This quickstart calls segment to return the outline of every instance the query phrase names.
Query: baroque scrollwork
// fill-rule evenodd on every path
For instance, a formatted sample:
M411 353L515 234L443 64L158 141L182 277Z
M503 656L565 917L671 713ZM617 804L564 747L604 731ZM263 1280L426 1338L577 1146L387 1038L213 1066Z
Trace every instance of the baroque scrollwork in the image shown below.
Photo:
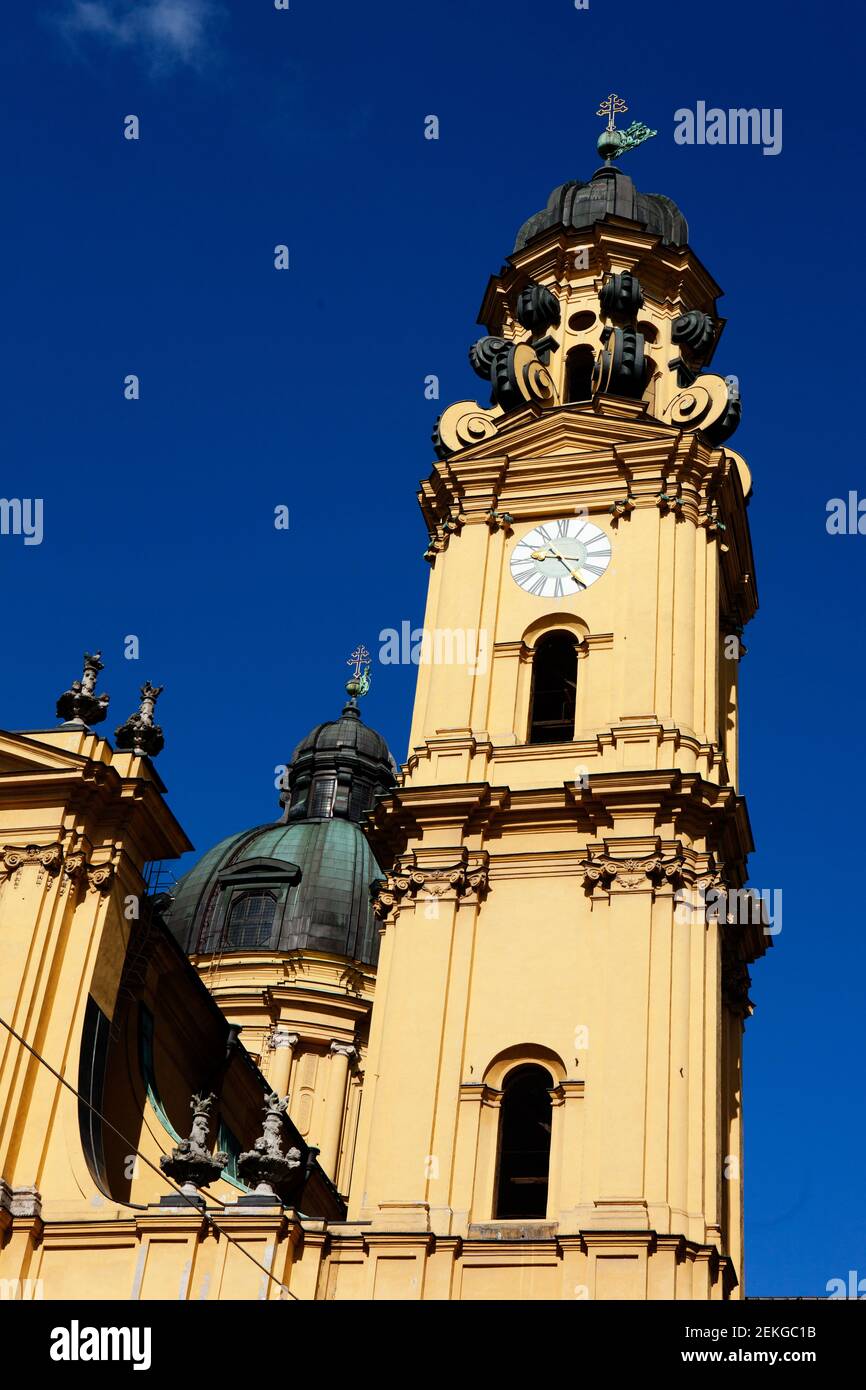
M694 309L682 314L673 321L671 329L672 342L683 347L696 362L703 362L716 336L716 327L711 316L701 311Z
M678 886L683 880L683 860L681 855L662 856L657 854L639 858L627 858L619 859L591 852L589 858L583 862L584 880L586 886L590 891L598 884L605 890L615 887L626 889L665 885Z
M110 889L114 879L115 869L113 864L106 863L97 865L87 864L88 888L106 894Z
M675 397L662 413L662 418L667 422L685 431L700 431L713 446L723 443L736 429L740 421L742 410L737 381L733 378L724 378L705 372L695 379L694 383Z
M552 377L538 356L534 346L526 343L512 344L499 337L488 337L478 340L470 349L469 356L470 364L477 374L491 383L493 404L500 407L502 411L510 411L534 402L543 405L558 405L558 397Z
M499 420L503 413L501 409L485 409L473 400L457 401L447 408L437 420L432 439L437 457L443 460L451 454L479 443L497 434Z
M33 845L21 846L5 845L0 853L0 871L7 876L11 877L18 874L21 869L27 866L37 867L39 879L46 873L52 877L56 876L60 871L63 860L62 846L57 842L47 845Z
M558 299L547 287L530 280L522 289L517 301L516 316L520 324L534 334L540 333L549 327L558 326L560 322L560 308Z
M75 849L65 852L58 842L46 845L4 846L0 850L0 877L16 878L24 868L32 867L37 870L37 883L47 874L51 878L55 878L62 873L61 888L65 889L68 884L81 882L86 878L90 889L105 892L110 888L116 868L110 863L95 865L90 864L83 849Z
M371 885L371 899L374 911L383 920L407 902L418 898L460 901L476 901L485 896L489 886L487 866L480 864L469 864L448 868L424 868L417 866L404 870L397 870Z
M603 330L602 347L593 367L592 394L609 394L630 399L639 399L645 389L647 370L643 335L634 328L617 326Z
M611 274L605 281L599 292L599 299L602 313L605 318L622 323L631 323L644 303L643 291L638 277L629 272Z

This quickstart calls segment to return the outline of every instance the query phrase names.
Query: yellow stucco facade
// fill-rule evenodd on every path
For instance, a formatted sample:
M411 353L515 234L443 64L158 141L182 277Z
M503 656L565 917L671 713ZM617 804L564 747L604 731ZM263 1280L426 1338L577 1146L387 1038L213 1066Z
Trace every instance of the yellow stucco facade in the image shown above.
M746 505L751 483L747 464L721 437L733 393L683 341L683 322L720 328L716 285L693 252L633 219L611 214L582 229L556 225L530 238L491 282L481 311L495 358L512 374L491 408L459 401L438 422L438 461L421 490L432 564L409 752L397 786L368 813L365 832L386 874L373 888L381 939L378 968L323 951L173 956L168 941L128 913L144 896L144 867L188 848L149 759L116 751L90 730L0 735L0 1016L77 1090L97 1017L108 1059L94 1104L124 1135L87 1144L79 1100L5 1029L0 1039L0 1280L42 1280L46 1297L383 1299L722 1299L743 1297L742 1045L750 964L769 944L761 923L706 911L706 896L743 889L752 839L737 767L739 634L757 605ZM249 1148L266 1091L288 1097L292 1133L312 1154L303 1206L242 1202L228 1167L207 1192L208 1208L158 1205L166 1190L158 1162L178 1138L190 1094L203 1085L218 1089L224 1131ZM575 655L568 737L538 736L539 655L555 633ZM531 1159L505 1171L504 1116L521 1076L550 1117L537 1123ZM639 335L648 360L639 391L626 388L614 350ZM573 520L591 525L603 566L561 551ZM545 339L518 302L529 284L545 308ZM226 1046L220 1020L244 1031L220 1069L213 1060ZM591 390L579 393L575 363L596 363ZM529 547L544 565L533 581Z

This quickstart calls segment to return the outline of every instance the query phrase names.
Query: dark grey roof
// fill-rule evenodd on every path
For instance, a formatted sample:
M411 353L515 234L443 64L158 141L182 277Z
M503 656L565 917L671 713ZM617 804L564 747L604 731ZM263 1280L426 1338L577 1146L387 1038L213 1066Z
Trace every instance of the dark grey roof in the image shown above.
M384 738L362 722L356 699L349 700L338 719L317 725L296 747L280 799L286 809L282 820L236 833L211 848L178 883L166 920L174 937L189 954L214 954L232 950L284 952L308 948L373 963L378 952L378 931L370 905L369 886L383 874L359 825L366 811L395 784L396 769ZM270 920L263 920L255 904L249 904L251 916L245 926L243 898L269 898L262 910Z
M561 185L553 190L544 209L528 219L517 234L514 251L519 251L540 234L560 225L570 231L587 228L610 214L640 223L649 231L660 236L664 242L683 247L688 241L688 226L684 216L672 200L661 194L645 194L638 191L630 177L614 165L605 165L596 172L588 183L573 181Z
M289 821L326 814L360 821L363 814L380 796L394 785L397 770L385 740L374 730L362 722L357 701L350 698L338 719L317 725L295 748L288 773L288 786L281 796L281 803L287 807L285 819ZM328 778L334 780L333 806L322 812L322 797L317 792Z

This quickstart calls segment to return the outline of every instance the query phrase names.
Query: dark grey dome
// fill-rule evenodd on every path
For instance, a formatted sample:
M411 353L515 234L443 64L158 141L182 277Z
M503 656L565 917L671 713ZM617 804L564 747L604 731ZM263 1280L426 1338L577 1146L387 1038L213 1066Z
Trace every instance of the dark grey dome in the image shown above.
M614 165L605 165L596 172L588 183L572 181L559 186L550 195L546 208L528 219L517 234L514 251L520 251L534 238L554 227L576 230L587 228L611 214L642 224L649 232L659 235L664 242L683 247L688 243L688 226L684 216L672 200L661 194L645 194L638 191L630 177Z
M293 764L305 754L326 749L352 748L361 756L393 766L393 761L384 738L361 721L360 711L355 701L351 700L344 707L339 719L322 723L314 728L298 744L293 755Z
M281 821L233 834L209 850L178 883L166 919L172 933L188 955L213 955L236 951L287 952L309 948L375 964L379 936L370 901L370 884L384 876L359 825L364 814L396 781L396 768L384 739L361 721L357 700L351 698L338 719L318 725L297 745L280 800L287 809Z
M357 822L379 797L394 785L397 770L385 741L377 732L362 722L356 699L350 699L343 709L339 719L318 725L296 746L288 772L288 786L280 798L286 809L285 819L288 823L301 818L329 816L345 817Z
M374 964L378 953L378 933L370 900L370 884L384 876L360 828L349 820L324 819L290 824L270 824L236 834L218 843L179 881L166 921L179 944L189 955L210 955L236 951L288 952L303 949L326 952Z

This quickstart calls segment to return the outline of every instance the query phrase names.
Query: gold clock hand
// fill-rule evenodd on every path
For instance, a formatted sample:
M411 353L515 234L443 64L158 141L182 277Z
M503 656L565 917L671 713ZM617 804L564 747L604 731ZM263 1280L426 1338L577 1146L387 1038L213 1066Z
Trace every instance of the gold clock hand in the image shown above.
M549 558L555 558L565 565L568 570L571 577L578 583L586 587L579 574L578 570L570 568L571 562L563 556L550 545L546 551L538 550L531 552L531 558L536 561L540 561Z

